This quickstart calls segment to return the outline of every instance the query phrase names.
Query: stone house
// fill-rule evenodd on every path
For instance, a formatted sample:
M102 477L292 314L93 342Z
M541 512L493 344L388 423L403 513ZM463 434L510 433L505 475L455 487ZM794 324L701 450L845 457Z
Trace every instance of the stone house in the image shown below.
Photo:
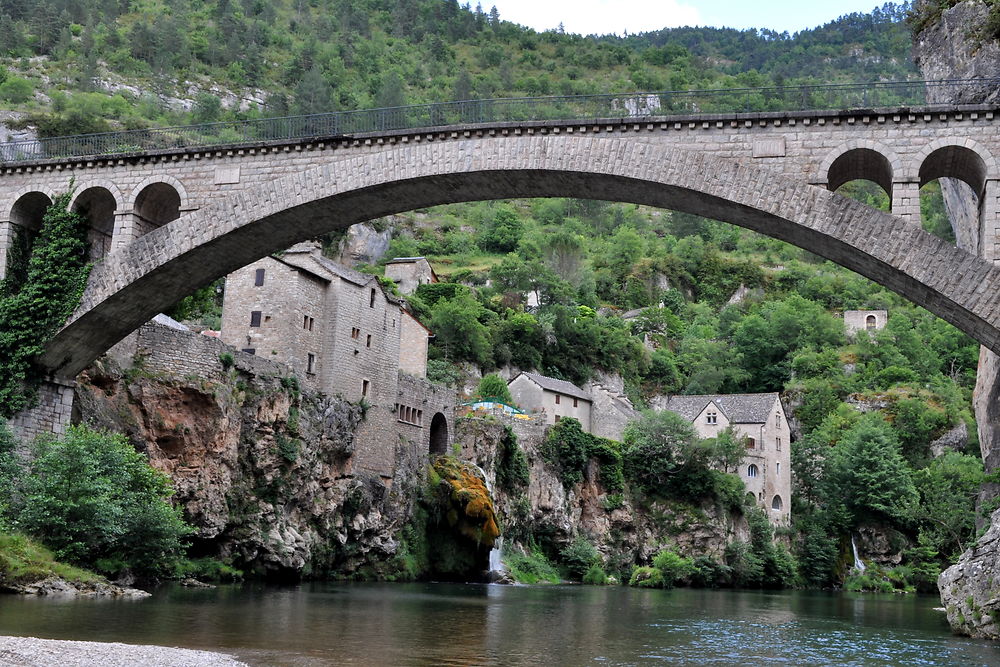
M529 411L543 414L545 423L553 424L565 417L572 417L579 420L584 431L590 432L592 423L592 401L588 393L569 382L529 372L522 372L508 382L508 388L516 404Z
M423 257L402 257L393 259L385 265L385 277L396 282L400 294L407 295L411 294L422 284L440 282L427 259Z
M322 256L317 245L304 242L277 256L266 257L227 276L223 311L221 340L238 349L285 365L310 388L354 402L364 401L370 408L356 436L355 467L391 478L395 444L402 438L419 451L446 451L455 401L454 392L430 384L425 380L429 331L406 311L406 304L384 290L376 277L348 269Z
M764 509L773 523L787 525L789 520L791 488L790 461L790 431L785 414L777 393L743 394L672 396L660 405L691 422L700 438L716 437L720 432L731 426L736 435L746 438L746 455L740 465L739 474L756 503Z
M886 310L847 310L843 314L845 330L848 335L853 335L860 331L874 332L885 327L888 315Z

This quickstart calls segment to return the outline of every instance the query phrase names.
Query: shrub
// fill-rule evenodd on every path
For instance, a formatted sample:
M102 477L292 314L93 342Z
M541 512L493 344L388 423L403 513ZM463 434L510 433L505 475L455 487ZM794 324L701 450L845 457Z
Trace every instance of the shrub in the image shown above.
M606 573L598 564L593 564L583 576L583 583L589 585L602 586L608 584L608 577Z
M530 481L530 473L527 459L524 452L518 444L517 437L509 426L505 426L504 435L499 444L495 465L496 481L498 488L511 492L517 492L527 487Z
M629 580L629 586L633 587L648 588L663 588L663 576L660 570L654 567L639 566L634 569Z
M513 405L513 400L506 382L498 374L489 374L481 378L477 390L476 397L482 399L495 399L501 402Z
M42 437L35 442L32 459L19 486L21 500L16 512L16 524L22 530L43 540L60 558L83 564L103 564L110 570L128 569L141 576L165 576L173 573L183 553L182 539L192 531L181 519L179 510L167 502L172 492L166 476L150 467L144 457L133 449L123 436L79 426L69 428L64 437Z
M653 559L653 565L661 574L663 588L672 588L677 582L686 578L692 574L693 570L693 563L691 559L683 557L671 550L667 549L659 552Z
M601 558L600 554L594 546L584 537L578 536L573 542L563 548L560 555L569 574L575 579L580 579L594 566L600 564Z

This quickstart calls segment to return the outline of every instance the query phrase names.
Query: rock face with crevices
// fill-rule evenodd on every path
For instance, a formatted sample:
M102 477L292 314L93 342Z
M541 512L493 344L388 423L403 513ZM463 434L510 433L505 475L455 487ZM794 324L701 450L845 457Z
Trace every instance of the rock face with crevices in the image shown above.
M1000 77L1000 43L977 36L985 23L989 9L986 3L968 0L943 11L940 21L922 31L915 37L914 56L925 79L983 78L992 79ZM988 531L954 565L943 572L937 582L952 629L976 637L1000 638L1000 628L994 615L1000 612L1000 514L993 513ZM1000 357L983 347L981 351L973 401L982 456L988 471L1000 467ZM959 247L975 254L982 254L977 203L968 186L953 179L940 179L946 206ZM997 103L1000 99L1000 88L985 81L981 87L965 87L962 92L941 88L929 91L930 101L958 103ZM997 495L996 485L986 485L979 499L984 501Z

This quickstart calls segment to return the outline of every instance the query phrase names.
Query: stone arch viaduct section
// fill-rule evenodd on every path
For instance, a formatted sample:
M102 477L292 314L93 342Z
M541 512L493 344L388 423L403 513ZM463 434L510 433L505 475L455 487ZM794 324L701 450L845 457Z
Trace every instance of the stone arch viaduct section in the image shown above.
M731 222L792 243L863 274L938 314L995 351L1000 351L1000 270L995 269L998 185L998 121L989 107L967 107L954 110L760 114L706 117L458 127L277 145L258 145L8 165L0 169L0 243L13 236L27 209L22 198L66 190L72 177L79 192L102 187L115 220L109 252L96 263L80 308L49 346L43 362L56 376L71 377L133 329L201 284L305 238L379 216L443 203L512 197L564 196L625 201L685 211ZM942 175L964 179L978 198L987 261L948 245L919 230L918 187ZM894 214L877 212L826 190L854 178L871 179L889 191Z

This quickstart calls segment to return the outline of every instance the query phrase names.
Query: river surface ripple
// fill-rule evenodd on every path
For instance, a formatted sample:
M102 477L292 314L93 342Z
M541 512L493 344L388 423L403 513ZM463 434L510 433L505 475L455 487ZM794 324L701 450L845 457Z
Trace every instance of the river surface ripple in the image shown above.
M445 584L378 584L318 583L286 587L252 584L205 589L164 588L145 600L70 600L0 597L0 634L187 647L230 653L254 665L756 665L1000 665L1000 645L952 636L936 597L850 594L846 593L679 590L639 590L620 587L550 586L545 587Z

